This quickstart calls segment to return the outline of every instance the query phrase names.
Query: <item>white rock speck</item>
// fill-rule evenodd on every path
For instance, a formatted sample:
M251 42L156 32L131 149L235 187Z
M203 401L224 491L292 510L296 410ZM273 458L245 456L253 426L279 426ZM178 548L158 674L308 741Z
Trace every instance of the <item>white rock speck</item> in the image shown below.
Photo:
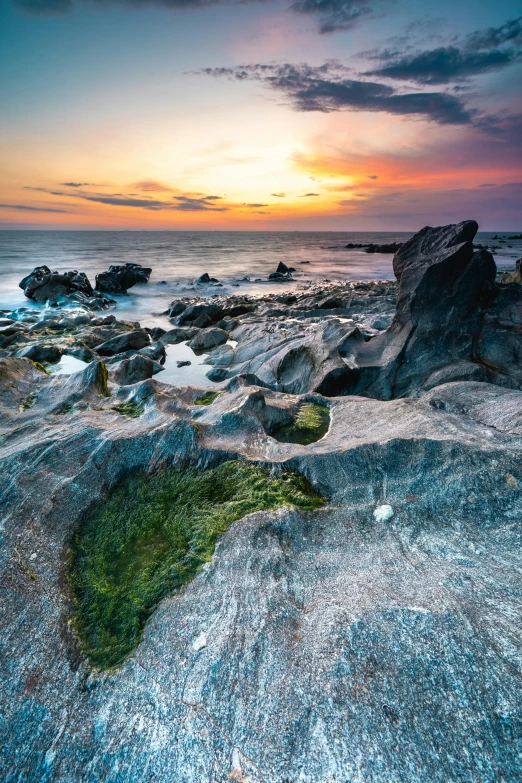
M384 504L379 506L374 510L373 514L375 521L379 522L383 522L387 521L393 517L394 513L393 508L388 504Z
M198 651L206 647L207 645L207 639L206 635L203 631L194 641L192 646L194 651Z

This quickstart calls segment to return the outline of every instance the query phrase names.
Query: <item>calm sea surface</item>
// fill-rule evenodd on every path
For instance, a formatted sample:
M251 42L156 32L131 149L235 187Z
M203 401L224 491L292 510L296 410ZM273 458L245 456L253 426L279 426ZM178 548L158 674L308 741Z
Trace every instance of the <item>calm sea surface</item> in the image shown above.
M406 240L410 233L301 232L203 232L21 231L0 231L0 309L32 305L18 286L19 281L35 267L43 264L60 271L75 269L85 272L94 286L96 274L106 270L112 264L135 262L153 268L149 284L134 286L126 296L118 296L118 316L145 321L162 312L175 297L189 294L240 293L258 294L291 290L310 281L337 280L392 279L392 255L367 254L362 251L349 251L344 246L349 243L387 243ZM495 258L499 268L512 267L516 259L522 257L522 241L513 241L503 245ZM294 284L278 284L256 281L274 271L280 261L296 268ZM223 288L193 289L192 281L205 271L223 283ZM493 234L479 233L476 241L483 244L498 244L492 240ZM240 281L247 275L251 282Z

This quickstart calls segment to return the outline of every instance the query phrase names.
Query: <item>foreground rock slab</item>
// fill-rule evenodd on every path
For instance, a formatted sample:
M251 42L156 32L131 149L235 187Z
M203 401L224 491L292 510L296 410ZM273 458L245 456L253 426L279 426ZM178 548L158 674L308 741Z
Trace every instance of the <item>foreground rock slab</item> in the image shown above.
M202 390L175 388L150 379L123 388L111 384L98 361L71 378L50 378L24 358L0 361L2 542L1 565L3 753L0 763L2 780L59 782L170 781L210 783L232 780L314 783L334 778L372 783L518 780L522 685L522 644L518 614L520 600L522 468L522 392L482 383L446 384L417 399L386 401L364 398L282 394L234 380L208 407L194 406ZM164 600L151 620L136 654L115 672L96 674L79 655L71 620L74 609L65 578L69 541L81 518L129 471L160 470L164 464L211 466L238 457L264 464L276 472L286 467L303 473L330 501L325 508L304 514L288 508L254 514L234 524L221 539L212 562L186 589ZM316 399L330 406L331 425L325 437L309 446L277 442L266 433L305 401ZM131 419L116 410L129 400L141 405L144 414ZM394 515L375 512L389 505Z

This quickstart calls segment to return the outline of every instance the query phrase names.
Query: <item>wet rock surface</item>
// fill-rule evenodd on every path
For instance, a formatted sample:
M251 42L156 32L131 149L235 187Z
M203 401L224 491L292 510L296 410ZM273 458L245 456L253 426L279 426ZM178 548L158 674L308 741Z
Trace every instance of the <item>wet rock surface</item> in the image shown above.
M188 298L173 304L171 331L78 310L4 312L0 325L0 489L2 504L0 567L2 746L0 777L10 783L149 783L295 782L433 783L519 783L522 734L522 641L519 623L522 515L522 382L519 357L522 286L496 282L491 254L473 247L473 224L455 226L424 230L401 248L395 260L398 282L324 284L276 296ZM266 467L274 477L292 471L304 476L327 503L309 512L290 507L257 512L233 523L220 539L212 559L186 587L165 598L150 619L138 648L116 669L100 673L88 667L75 633L75 606L67 578L72 539L80 524L123 478L138 471L156 475L167 467L208 469L238 459ZM159 363L169 343L211 340L222 331L208 359L219 381L213 390L162 383ZM70 354L85 357L86 369L71 375L47 374L53 357ZM302 427L311 437L276 438ZM204 314L209 325L193 325ZM307 413L322 411L316 423Z
M124 293L130 288L139 283L147 283L150 277L152 270L135 263L129 263L122 265L114 265L110 266L108 271L102 273L96 276L96 288L100 291L110 293Z

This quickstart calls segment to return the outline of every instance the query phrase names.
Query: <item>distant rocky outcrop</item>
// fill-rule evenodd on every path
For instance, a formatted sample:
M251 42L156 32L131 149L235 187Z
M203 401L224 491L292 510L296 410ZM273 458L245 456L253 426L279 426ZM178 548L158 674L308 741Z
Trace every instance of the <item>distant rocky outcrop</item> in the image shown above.
M389 254L395 253L402 247L403 243L374 244L374 243L365 244L357 243L349 243L344 247L347 249L364 249L366 253L372 254L376 253Z
M110 293L124 293L130 288L139 283L147 283L153 269L144 267L136 263L127 263L123 265L111 265L108 271L103 272L96 276L96 288L100 291Z
M269 274L269 280L282 281L287 281L292 279L292 275L291 273L296 271L294 267L289 267L285 264L283 262L279 262L277 269L274 273Z

